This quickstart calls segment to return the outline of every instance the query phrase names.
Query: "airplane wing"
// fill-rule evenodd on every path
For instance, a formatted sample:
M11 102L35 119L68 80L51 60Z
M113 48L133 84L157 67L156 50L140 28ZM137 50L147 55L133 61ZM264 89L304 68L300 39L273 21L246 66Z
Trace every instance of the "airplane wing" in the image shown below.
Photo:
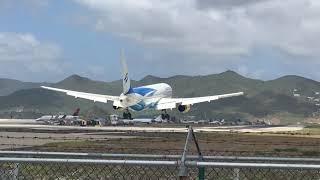
M176 104L185 105L192 105L197 103L214 101L219 99L232 97L244 95L244 93L242 92L240 92L236 93L226 94L211 96L198 97L188 98L161 98L157 104L156 109L160 110L167 109L172 109L176 107Z
M50 90L59 92L63 92L67 94L68 95L72 96L76 98L81 98L91 100L95 102L100 102L107 103L107 101L119 101L119 97L117 96L113 96L97 94L82 92L75 91L62 89L55 88L51 87L41 86L42 88Z

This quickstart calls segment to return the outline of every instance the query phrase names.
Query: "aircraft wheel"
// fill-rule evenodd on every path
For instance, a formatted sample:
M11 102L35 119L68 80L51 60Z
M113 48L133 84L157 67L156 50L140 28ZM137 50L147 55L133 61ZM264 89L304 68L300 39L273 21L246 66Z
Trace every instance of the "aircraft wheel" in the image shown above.
M123 112L123 119L128 119L128 113L127 112Z
M170 120L170 115L168 114L161 114L162 121L163 120Z
M130 119L131 121L132 117L132 116L130 112L123 112L123 119Z
M133 119L131 113L129 112L126 114L129 116L127 116L129 120L132 120Z

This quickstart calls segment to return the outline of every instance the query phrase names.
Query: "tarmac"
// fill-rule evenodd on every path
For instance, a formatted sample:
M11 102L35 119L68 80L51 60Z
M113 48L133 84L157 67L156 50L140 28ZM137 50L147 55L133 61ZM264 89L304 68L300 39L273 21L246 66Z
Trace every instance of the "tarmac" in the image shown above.
M12 149L36 146L54 142L58 142L92 140L102 140L118 138L137 138L132 134L128 134L128 132L134 132L179 133L185 133L189 130L185 127L153 127L152 125L144 126L110 126L96 127L66 126L37 124L36 120L16 119L0 119L0 150L8 149ZM303 129L303 126L281 126L273 127L237 126L204 126L200 127L193 127L195 132L204 132L208 133L213 132L243 132L241 133L250 132L281 132L298 131Z
M86 127L76 126L63 126L55 125L35 124L38 123L34 120L18 119L0 119L0 129L7 128L27 128L32 129L55 130L74 130L97 131L107 131L111 132L115 131L130 132L130 131L135 132L186 132L189 130L185 127L167 127L137 126L112 126L92 127L84 126ZM240 126L207 126L206 125L199 127L195 127L193 128L195 132L281 132L298 131L303 129L304 127L300 125L294 126L252 126L248 125Z

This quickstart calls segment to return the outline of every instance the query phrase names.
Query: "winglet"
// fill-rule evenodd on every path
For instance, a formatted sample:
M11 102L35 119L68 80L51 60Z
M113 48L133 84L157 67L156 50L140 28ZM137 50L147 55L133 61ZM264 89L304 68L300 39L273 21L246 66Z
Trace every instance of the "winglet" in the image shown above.
M123 88L123 93L126 94L130 91L131 87L130 83L130 79L127 65L124 54L124 50L122 48L121 53L121 57L120 59L122 67L122 72Z

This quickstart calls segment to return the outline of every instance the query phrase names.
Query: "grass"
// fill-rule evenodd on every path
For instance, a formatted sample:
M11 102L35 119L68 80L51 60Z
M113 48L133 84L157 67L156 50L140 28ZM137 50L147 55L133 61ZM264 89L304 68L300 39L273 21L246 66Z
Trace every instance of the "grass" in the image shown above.
M319 145L320 143L320 138L292 136L290 135L282 136L270 134L256 135L241 133L234 133L218 132L216 133L198 133L196 134L201 150L204 155L231 155L266 156L320 156L320 150ZM131 133L127 135L137 136L137 138L131 139L123 138L102 140L70 141L58 142L50 143L40 146L25 148L22 150L51 151L87 152L114 153L122 153L167 154L181 154L184 146L186 135L185 133L144 133ZM189 150L189 154L196 154L196 149L193 143L190 143Z
M320 124L309 124L311 125L307 125L305 128L315 129L319 129L320 131Z
M93 143L93 141L85 140L86 141L77 140L76 141L72 141L58 142L47 143L46 146L50 147L54 147L58 149L63 149L71 147L77 148L78 147L87 147L92 145Z
M258 136L281 136L294 137L292 136L299 137L303 137L316 138L320 138L320 125L306 125L302 130L296 131L292 131L274 132L262 132L246 133L247 135Z
M320 136L320 125L316 125L314 124L312 125L308 125L302 130L298 132L302 134L304 135L315 136Z

